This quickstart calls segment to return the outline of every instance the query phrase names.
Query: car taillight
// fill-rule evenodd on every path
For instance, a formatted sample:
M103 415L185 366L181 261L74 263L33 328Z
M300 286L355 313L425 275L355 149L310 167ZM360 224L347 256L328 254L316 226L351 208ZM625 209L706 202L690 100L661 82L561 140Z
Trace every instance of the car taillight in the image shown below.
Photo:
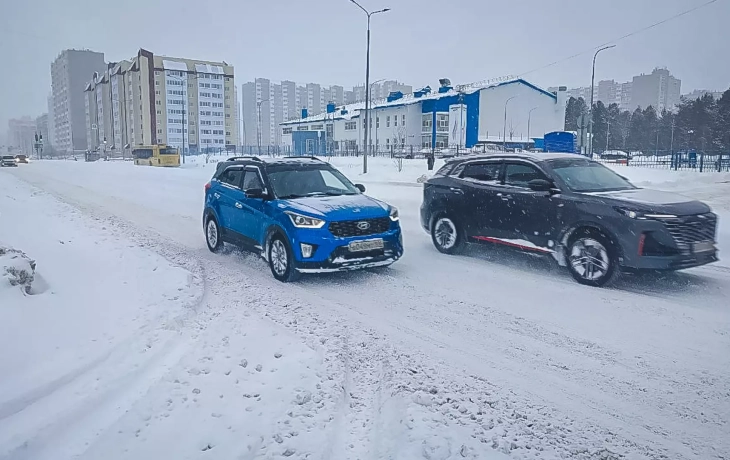
M209 182L205 184L204 188L206 192L211 188L211 182Z

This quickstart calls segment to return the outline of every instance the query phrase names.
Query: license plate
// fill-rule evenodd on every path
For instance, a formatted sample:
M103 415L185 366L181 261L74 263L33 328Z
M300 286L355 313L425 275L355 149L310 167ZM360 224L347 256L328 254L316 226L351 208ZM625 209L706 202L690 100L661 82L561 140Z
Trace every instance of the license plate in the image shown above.
M372 239L374 240L358 241L354 241L348 244L348 248L350 252L362 252L376 250L384 248L384 241L381 239Z
M692 245L692 252L694 253L698 253L714 251L715 247L714 242L710 241L705 241L701 242L697 242Z

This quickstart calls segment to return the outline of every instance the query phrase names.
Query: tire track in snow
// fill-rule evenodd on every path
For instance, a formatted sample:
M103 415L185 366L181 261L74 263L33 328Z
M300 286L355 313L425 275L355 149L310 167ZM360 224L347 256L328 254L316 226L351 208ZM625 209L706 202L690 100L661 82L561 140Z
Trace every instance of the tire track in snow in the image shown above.
M613 458L604 447L626 454L638 454L646 458L660 458L663 454L673 458L705 458L713 453L708 450L692 453L698 446L680 447L666 441L667 433L659 434L657 439L643 438L633 442L604 428L591 425L588 421L577 423L557 410L534 404L534 398L519 396L508 389L496 386L481 376L464 379L463 362L440 362L423 351L415 350L409 355L398 354L395 358L394 386L404 402L410 397L417 399L418 403L405 402L408 411L421 406L442 423L446 420L468 427L477 443L505 452L516 458L532 458L538 451L544 456L567 456L581 459ZM368 336L364 332L369 326L376 326L366 314L342 303L342 298L322 298L323 291L328 296L335 292L325 289L314 289L306 283L290 287L285 291L273 287L263 264L258 265L254 258L248 257L246 263L254 266L247 270L237 264L239 257L223 258L179 247L164 237L151 237L148 233L143 239L162 254L178 252L194 258L216 271L243 272L238 278L260 286L255 294L259 297L254 310L296 332L308 340L313 336L323 338L332 337L343 329L347 330L353 342ZM453 348L450 340L439 342L426 332L415 329L409 331L391 312L390 319L396 320L396 326L377 325L380 333L370 335L368 339L384 340L384 334L392 341L407 349L416 343L437 343L436 347ZM382 275L351 275L351 281L359 282L369 277L368 295L381 298L403 289L404 278L398 278L399 283L384 283ZM322 387L327 398L321 410L335 412L340 400L334 386L328 383L341 377L339 366L327 365L328 375L324 377ZM339 346L325 342L322 346L327 357L335 356ZM358 369L358 376L377 375L376 368ZM471 445L456 448L468 455L480 452ZM406 341L393 340L399 332L407 331L410 337ZM481 354L474 357L487 360L489 355ZM435 302L425 302L428 307L436 307ZM430 445L424 452L439 446ZM319 279L316 283L331 284ZM348 355L355 352L349 347Z

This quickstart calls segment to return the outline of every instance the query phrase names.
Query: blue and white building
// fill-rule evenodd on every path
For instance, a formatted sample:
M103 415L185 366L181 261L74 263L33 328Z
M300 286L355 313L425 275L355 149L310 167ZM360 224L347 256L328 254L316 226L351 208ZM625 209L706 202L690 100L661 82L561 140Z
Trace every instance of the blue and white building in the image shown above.
M526 147L533 144L532 138L542 138L545 133L563 130L567 98L565 87L551 93L520 78L504 78L453 87L447 79L441 79L441 85L436 90L426 87L406 96L398 92L391 93L388 98L373 101L369 112L370 126L369 143L373 150L414 149L418 150L471 149L482 145L506 143L508 147L515 146ZM339 107L329 106L327 113L308 117L303 109L302 118L281 123L283 145L290 145L295 154L322 154L326 152L362 150L364 145L364 102Z

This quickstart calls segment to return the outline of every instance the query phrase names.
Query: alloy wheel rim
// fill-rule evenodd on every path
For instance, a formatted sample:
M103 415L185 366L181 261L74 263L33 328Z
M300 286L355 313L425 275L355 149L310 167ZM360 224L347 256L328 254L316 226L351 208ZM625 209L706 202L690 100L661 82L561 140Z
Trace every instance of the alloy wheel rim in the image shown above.
M286 271L288 263L286 250L283 244L280 240L275 240L272 245L271 256L271 262L274 269L277 275L282 276Z
M607 274L610 266L610 261L607 249L602 243L592 238L582 238L574 243L571 249L570 262L573 269L581 278L590 281L595 281L601 278Z
M436 241L444 249L451 249L455 245L457 237L457 233L455 225L450 219L442 218L437 221L434 232Z
M214 221L210 220L207 227L207 234L209 245L214 248L217 244L218 240L217 227Z

